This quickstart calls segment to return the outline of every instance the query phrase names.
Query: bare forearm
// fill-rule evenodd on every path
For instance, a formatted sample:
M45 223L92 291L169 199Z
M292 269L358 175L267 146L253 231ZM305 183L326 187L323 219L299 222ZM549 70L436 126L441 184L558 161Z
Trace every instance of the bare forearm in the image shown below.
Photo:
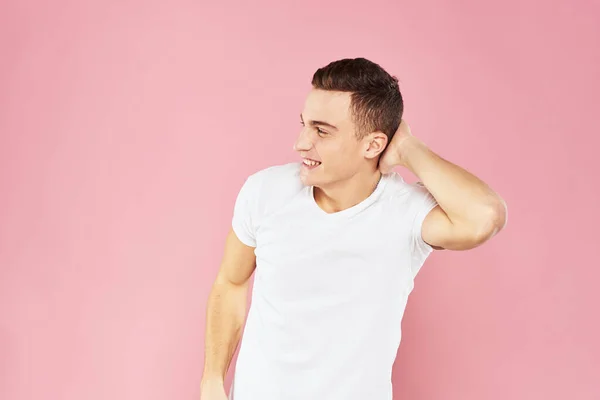
M209 298L207 310L207 320L205 346L205 362L202 382L210 381L223 382L237 346L240 340L246 313L247 293L247 284L237 285L217 281L213 286Z
M402 144L402 159L406 167L414 173L434 197L442 209L453 223L484 223L494 219L496 224L503 225L505 216L505 203L485 182L466 170L444 159L435 153L422 142L415 137L410 137Z

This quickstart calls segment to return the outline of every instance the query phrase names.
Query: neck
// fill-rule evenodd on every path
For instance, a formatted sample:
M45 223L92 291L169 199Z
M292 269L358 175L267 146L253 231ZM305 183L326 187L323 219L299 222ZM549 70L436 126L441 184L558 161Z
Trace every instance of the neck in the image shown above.
M347 209L356 205L368 198L375 190L381 178L381 172L377 169L372 170L361 171L344 180L338 181L326 187L314 187L314 197L316 202L325 212L330 213L338 212Z

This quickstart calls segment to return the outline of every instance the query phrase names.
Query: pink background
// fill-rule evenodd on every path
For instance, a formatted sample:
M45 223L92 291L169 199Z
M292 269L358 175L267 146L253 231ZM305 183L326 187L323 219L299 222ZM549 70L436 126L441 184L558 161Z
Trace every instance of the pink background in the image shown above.
M599 212L598 95L600 88L600 8L597 2L472 1L350 2L288 2L94 1L12 1L1 2L0 15L0 394L1 400L198 399L203 357L206 298L220 261L236 193L247 175L269 165L297 160L291 146L299 130L298 116L314 70L337 58L365 56L399 77L406 104L406 116L416 134L445 157L475 172L501 193L510 205L507 230L484 247L466 253L435 252L419 275L405 315L403 340L394 371L395 398L417 400L600 399L599 261L597 257Z

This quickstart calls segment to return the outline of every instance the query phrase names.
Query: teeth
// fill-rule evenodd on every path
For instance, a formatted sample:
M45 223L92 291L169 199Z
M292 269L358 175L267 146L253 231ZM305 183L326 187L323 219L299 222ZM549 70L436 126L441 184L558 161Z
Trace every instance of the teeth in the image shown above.
M320 164L321 163L316 161L305 159L303 160L304 164L311 166L315 166Z

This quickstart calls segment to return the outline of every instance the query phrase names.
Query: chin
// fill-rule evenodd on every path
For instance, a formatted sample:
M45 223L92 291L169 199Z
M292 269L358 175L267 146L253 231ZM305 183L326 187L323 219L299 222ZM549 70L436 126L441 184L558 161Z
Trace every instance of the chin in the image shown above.
M321 188L328 185L331 181L331 177L322 170L322 165L311 169L302 166L299 176L302 183L306 186L313 186Z
M300 172L300 179L304 186L318 186L321 180L316 177L313 173L305 171Z
M312 178L308 176L305 175L307 174L301 174L300 177L300 179L303 185L308 186L312 186L313 184L314 179L310 179Z
M328 186L331 182L331 181L310 176L301 176L301 182L302 182L304 186L313 186L322 189Z

